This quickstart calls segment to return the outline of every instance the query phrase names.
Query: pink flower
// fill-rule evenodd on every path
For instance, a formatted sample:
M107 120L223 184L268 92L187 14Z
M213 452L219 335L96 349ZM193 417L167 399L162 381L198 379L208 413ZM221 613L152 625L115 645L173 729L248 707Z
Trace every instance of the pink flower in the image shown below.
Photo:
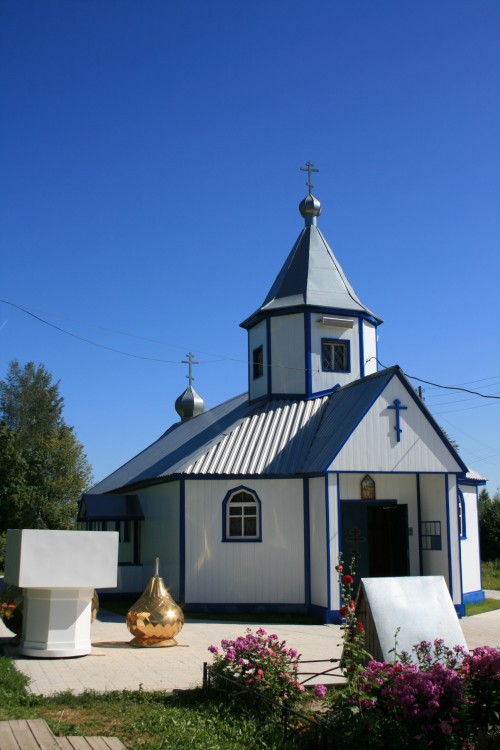
M318 684L314 686L314 693L317 698L324 698L324 695L325 697L327 691L325 686L321 684Z
M452 724L446 721L441 721L440 725L441 731L444 734L448 735L452 733Z
M217 654L219 650L218 647L214 646L215 645L211 645L208 647L208 651L214 654Z

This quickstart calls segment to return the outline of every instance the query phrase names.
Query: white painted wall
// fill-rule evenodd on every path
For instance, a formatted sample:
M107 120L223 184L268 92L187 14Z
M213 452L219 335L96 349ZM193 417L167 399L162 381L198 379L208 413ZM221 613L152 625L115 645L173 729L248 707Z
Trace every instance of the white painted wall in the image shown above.
M271 357L272 379L272 392L280 394L305 394L306 375L304 314L292 314L291 315L275 316L270 319L271 333Z
M336 384L344 385L360 377L359 342L359 319L354 317L350 318L339 316L330 316L337 318L342 318L351 323L353 327L345 326L327 326L321 323L322 316L318 314L311 314L310 319L311 356L312 386L313 393L321 392L333 388ZM350 372L322 372L322 364L321 355L323 339L350 341Z
M455 475L448 475L448 481L449 535L450 539L449 543L451 560L451 583L453 595L452 596L454 603L460 604L462 601L462 590L459 531L457 501L457 491L458 487Z
M461 556L463 588L464 594L480 591L482 588L479 547L479 529L477 495L477 491L475 486L465 485L458 484L464 495L465 511L466 537L461 539Z
M339 525L339 488L338 476L335 474L329 474L327 478L327 490L328 494L327 498L328 518L328 540L330 548L330 568L329 573L330 589L329 593L331 610L337 610L341 607L338 574L334 567L338 564L340 550Z
M266 329L266 322L264 319L248 331L249 341L249 396L251 400L263 396L267 393L268 374L267 371L268 359ZM260 346L264 347L263 348L264 372L263 376L254 380L253 373L252 359L254 350Z
M395 375L330 465L329 470L348 471L364 466L367 472L460 472L461 468L447 448L427 418ZM401 441L397 441L395 410L387 408L398 398L408 409L400 411Z
M325 488L325 481L323 477L309 479L310 538L310 563L311 585L311 604L323 607L328 607L327 574L327 544L326 521Z
M376 485L376 501L391 500L396 500L398 504L406 505L408 510L408 526L409 530L408 543L410 570L410 575L420 575L419 536L417 491L417 480L415 474L372 474L372 478ZM340 478L340 497L344 500L361 500L361 482L367 472L362 473L342 474Z
M361 322L363 329L364 357L364 371L366 376L377 371L377 363L376 359L377 353L377 327L371 323L365 320Z
M421 514L421 521L441 521L441 535L442 547L441 551L433 550L422 550L422 575L442 575L450 587L448 559L447 524L445 475L437 475L423 474L419 476L420 488Z
M136 492L139 496L145 519L141 524L140 555L140 561L143 565L143 589L153 572L154 560L157 554L160 558L160 575L173 598L177 599L179 595L179 586L180 536L179 532L180 516L180 485L178 481L152 486Z
M186 572L185 595L186 603L305 603L304 576L304 512L302 479L267 480L217 480L185 481ZM241 485L253 489L261 500L262 524L262 542L222 542L222 503L228 491Z

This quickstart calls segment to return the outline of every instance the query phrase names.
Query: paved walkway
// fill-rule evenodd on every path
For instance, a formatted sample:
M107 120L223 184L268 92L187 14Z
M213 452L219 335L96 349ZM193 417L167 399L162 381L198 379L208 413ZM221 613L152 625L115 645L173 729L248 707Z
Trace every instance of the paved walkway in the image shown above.
M145 691L187 689L202 684L203 662L212 660L208 648L209 644L219 645L222 638L232 639L245 632L246 626L256 630L259 625L242 623L187 621L177 638L179 646L168 648L134 648L129 645L131 638L123 617L101 610L92 626L92 653L85 657L66 659L39 659L20 656L12 643L12 635L0 620L0 645L5 646L5 653L13 659L16 667L30 678L29 691L35 694L50 695L67 689L79 694L89 688L97 691L134 690L141 686ZM296 648L305 660L339 658L341 651L341 627L336 625L263 625L267 632L275 633L292 648ZM500 610L459 620L470 650L481 645L500 646ZM328 668L329 664L313 664L303 669ZM320 678L318 682L331 683L334 679Z

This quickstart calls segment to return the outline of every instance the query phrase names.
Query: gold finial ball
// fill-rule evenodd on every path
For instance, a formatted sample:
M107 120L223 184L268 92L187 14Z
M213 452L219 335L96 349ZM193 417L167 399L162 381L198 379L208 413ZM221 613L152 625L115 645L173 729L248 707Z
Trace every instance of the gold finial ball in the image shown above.
M1 594L0 611L0 617L6 627L18 637L22 636L23 609L24 599L22 589L12 584L7 584L4 588Z
M130 643L134 646L143 647L165 647L178 645L175 637L184 626L184 615L181 609L173 600L160 577L156 574L150 580L144 592L127 613L127 626L130 632L134 637Z
M320 201L310 192L307 197L303 199L299 205L299 210L301 214L304 218L315 218L320 216L322 210Z

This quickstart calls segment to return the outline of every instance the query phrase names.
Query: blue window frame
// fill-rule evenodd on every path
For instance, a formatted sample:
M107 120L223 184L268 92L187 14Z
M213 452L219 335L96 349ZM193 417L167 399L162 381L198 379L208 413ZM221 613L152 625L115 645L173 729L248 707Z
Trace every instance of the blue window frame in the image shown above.
M263 376L264 372L263 347L261 344L260 346L254 349L253 352L252 365L253 379L255 380Z
M321 344L321 365L323 371L332 372L350 372L350 341L339 339L322 339Z
M458 497L457 501L458 505L458 514L459 534L461 539L466 538L466 513L465 502L463 493L459 488L458 493Z
M261 513L261 502L256 492L242 485L231 490L226 494L222 506L222 542L262 542Z

